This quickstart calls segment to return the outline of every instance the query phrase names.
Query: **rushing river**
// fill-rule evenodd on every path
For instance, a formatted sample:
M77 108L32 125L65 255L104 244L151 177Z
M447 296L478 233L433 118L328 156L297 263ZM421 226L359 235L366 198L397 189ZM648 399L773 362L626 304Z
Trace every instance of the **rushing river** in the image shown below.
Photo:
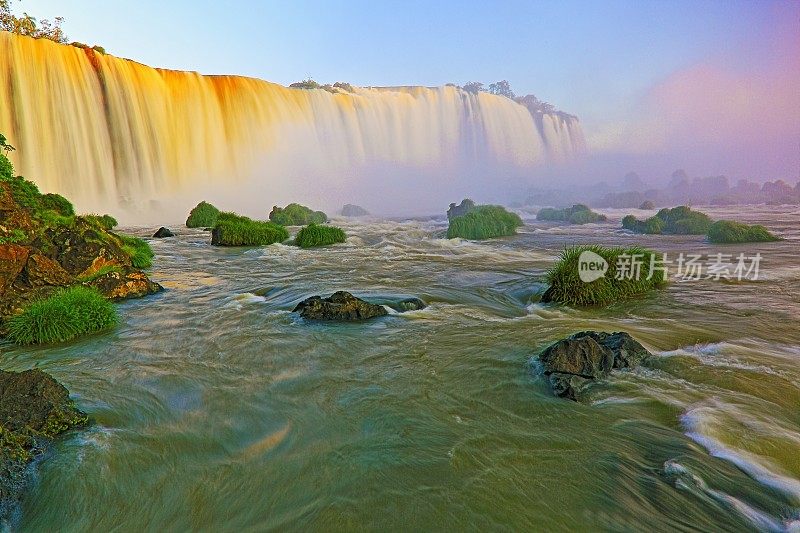
M759 207L703 210L714 216L763 223L788 239L769 244L713 246L700 237L634 236L617 228L626 211L608 211L610 222L579 227L529 222L516 237L478 243L444 239L445 221L336 221L351 235L346 245L307 251L284 245L233 250L209 246L209 233L179 228L178 238L152 241L156 254L152 277L168 290L158 295L120 304L121 325L113 330L59 346L17 348L3 344L3 367L14 371L39 366L64 383L96 424L61 441L39 466L35 484L23 502L20 531L335 530L800 530L800 213L795 207ZM640 244L671 253L763 254L758 281L677 281L651 296L598 309L580 310L539 304L543 276L563 247L577 243ZM643 368L619 372L589 390L580 404L556 398L528 360L551 342L584 329L629 332L657 356ZM343 289L378 302L416 295L430 303L429 308L355 324L308 323L289 312L300 299Z

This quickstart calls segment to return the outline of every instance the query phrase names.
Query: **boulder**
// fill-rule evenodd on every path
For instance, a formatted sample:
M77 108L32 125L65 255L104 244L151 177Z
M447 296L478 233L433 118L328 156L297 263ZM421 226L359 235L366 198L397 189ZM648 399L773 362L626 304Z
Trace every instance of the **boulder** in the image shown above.
M41 254L32 254L28 260L26 266L17 282L29 288L48 286L62 287L70 285L75 282L75 278L63 269L59 263Z
M655 209L655 205L652 201L648 200L646 200L640 204L639 209L644 210L650 210Z
M34 459L42 455L52 439L71 429L86 426L89 418L75 406L66 388L47 374L38 369L21 372L9 372L0 370L0 523L5 522L18 505L22 492L26 487L30 470L28 466Z
M447 212L448 220L458 216L462 216L466 214L475 208L475 203L470 199L463 199L460 204L451 203Z
M4 294L9 287L11 286L27 264L31 249L29 247L12 244L2 244L0 247L0 295Z
M329 320L352 321L363 320L388 315L386 309L382 306L370 303L356 297L345 291L338 291L326 299L316 295L301 302L294 308L293 312L299 312L302 318L314 320Z
M427 305L424 301L419 298L415 297L410 297L401 300L395 304L391 306L396 310L400 312L412 311L425 309Z
M609 333L603 332L585 331L576 333L551 345L541 352L538 357L544 374L548 377L554 394L560 397L576 400L584 387L594 381L608 376L612 369L634 368L651 355L645 348L628 334L624 332Z
M366 216L370 214L367 210L360 206L352 204L345 204L341 210L341 215L347 217L355 217Z
M153 238L165 238L174 237L175 235L171 230L165 227L161 227L153 234Z
M143 272L131 269L123 271L110 271L85 284L95 288L104 296L111 300L116 301L133 298L137 298L163 291L163 286L150 280Z

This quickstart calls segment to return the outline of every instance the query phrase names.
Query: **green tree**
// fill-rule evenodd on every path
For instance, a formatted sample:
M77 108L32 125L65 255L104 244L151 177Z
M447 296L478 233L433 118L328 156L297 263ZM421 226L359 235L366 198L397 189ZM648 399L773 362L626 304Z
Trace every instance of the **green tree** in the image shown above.
M63 22L63 17L56 17L51 21L47 19L38 20L24 11L20 17L13 15L11 7L11 0L0 0L0 30L36 38L48 39L60 43L65 44L69 41L61 26Z
M515 96L508 81L502 80L489 85L489 92L495 95L504 96L513 100Z
M463 90L469 93L473 94L477 94L486 90L481 82L474 81L466 83L463 87Z

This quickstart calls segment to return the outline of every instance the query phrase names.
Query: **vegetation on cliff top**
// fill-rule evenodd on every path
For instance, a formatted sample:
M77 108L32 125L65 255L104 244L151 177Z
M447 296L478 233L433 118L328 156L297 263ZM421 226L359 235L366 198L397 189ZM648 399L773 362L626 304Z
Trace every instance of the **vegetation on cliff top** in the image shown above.
M665 283L664 272L655 268L651 275L651 260L656 266L661 259L661 255L649 250L637 247L627 248L610 248L598 245L569 247L562 252L560 259L546 274L546 280L550 286L542 300L546 302L553 302L576 306L605 305L645 293L661 286ZM590 282L585 282L580 278L579 267L579 258L584 251L589 251L603 258L608 268L602 277ZM631 271L625 271L627 262L624 258L634 258L641 265L638 273L633 270L631 261Z
M219 214L217 222L212 232L212 244L220 246L264 246L285 241L289 236L288 231L282 226L272 222L258 221L234 213L224 212Z
M217 219L220 213L219 209L213 205L204 201L200 201L190 212L186 221L185 225L190 228L202 228L213 227L217 224Z
M473 208L463 215L457 216L450 219L446 238L461 238L475 240L481 240L495 237L515 235L517 228L523 225L521 218L516 214L508 211L501 206L489 205L481 205Z
M537 220L546 221L564 221L573 224L582 224L606 221L606 216L593 211L587 206L583 204L576 204L571 207L562 209L552 208L544 208L539 211L537 215Z
M707 233L713 222L711 218L704 213L693 210L685 205L670 209L666 208L662 209L654 216L644 221L640 221L634 215L628 215L622 219L622 227L636 233L657 234L702 235Z
M295 244L303 248L308 248L320 246L324 246L338 243L342 243L346 241L346 235L344 231L338 227L332 226L319 225L312 223L300 230L296 236L295 240Z
M74 286L59 291L49 298L34 301L24 309L22 313L13 316L6 321L7 337L17 344L44 344L65 341L86 334L102 330L116 325L118 318L115 306L94 289L81 286Z
M269 220L282 226L298 226L312 224L325 224L328 220L327 215L321 211L315 211L305 206L295 203L290 203L284 208L274 206L269 215Z
M769 242L781 240L780 238L772 234L767 228L762 225L749 225L735 221L721 220L711 225L707 235L710 242L718 244L737 243L764 242Z

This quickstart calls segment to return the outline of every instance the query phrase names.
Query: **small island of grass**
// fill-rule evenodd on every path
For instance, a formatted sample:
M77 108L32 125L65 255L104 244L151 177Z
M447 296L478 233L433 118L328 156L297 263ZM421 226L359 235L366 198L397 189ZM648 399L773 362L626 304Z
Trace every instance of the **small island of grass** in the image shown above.
M310 224L325 224L328 220L327 215L321 211L315 211L305 206L296 203L292 203L283 208L274 206L269 215L269 220L274 223L283 226L302 226Z
M662 209L654 216L643 221L630 214L622 219L622 227L636 233L649 234L701 235L707 233L713 222L711 218L704 213L693 210L685 205L670 209L666 208Z
M344 231L338 227L321 225L312 223L300 230L296 236L295 240L295 244L302 248L307 248L330 245L338 243L344 243L346 240L346 235Z
M522 219L515 213L510 212L500 206L490 205L480 205L472 208L466 214L450 218L447 234L447 239L460 238L474 240L480 240L498 237L515 235L517 228L523 225Z
M204 228L213 227L217 224L217 219L220 213L219 209L213 205L204 201L200 201L190 212L186 221L185 225L190 228Z
M709 229L707 235L710 243L721 244L764 242L771 242L781 240L780 238L772 234L767 228L762 225L749 225L735 221L721 220L712 224Z
M223 212L218 215L217 222L212 232L212 245L223 246L264 246L282 242L289 237L288 231L282 226L272 222L258 221L233 213Z
M581 224L603 222L608 219L605 215L592 211L589 207L583 204L576 204L571 207L562 209L552 208L543 208L537 214L537 220L544 221L561 221L568 222L572 224Z
M612 248L596 245L571 247L563 251L555 266L547 272L546 279L550 286L541 301L577 306L607 305L628 298L640 295L657 288L665 283L663 270L654 269L653 275L649 277L651 261L658 262L660 255L655 252L638 247L626 248ZM601 257L608 267L605 273L599 278L589 282L583 281L580 276L579 263L582 254L588 251ZM632 269L628 272L618 272L621 256L632 259L630 264L638 263L640 267L638 273Z

